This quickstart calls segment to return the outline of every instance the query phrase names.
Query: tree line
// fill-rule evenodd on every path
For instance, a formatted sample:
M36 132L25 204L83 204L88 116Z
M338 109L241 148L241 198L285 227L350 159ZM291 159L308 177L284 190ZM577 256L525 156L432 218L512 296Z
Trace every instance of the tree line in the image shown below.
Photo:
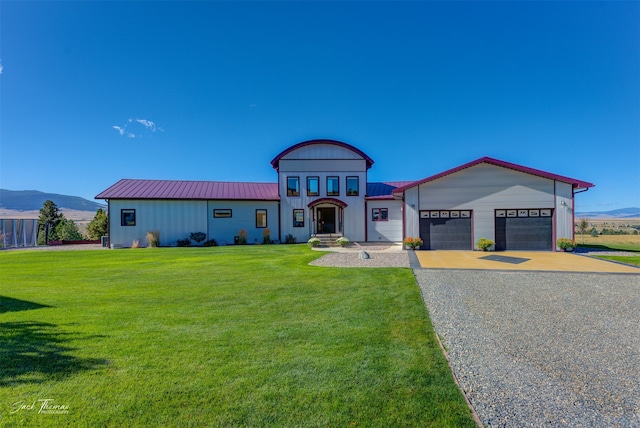
M108 234L108 214L101 208L98 209L93 219L88 225L85 236L82 234L73 220L66 218L53 201L46 200L39 212L38 225L38 245L47 245L48 241L57 240L79 240L88 239L95 240Z

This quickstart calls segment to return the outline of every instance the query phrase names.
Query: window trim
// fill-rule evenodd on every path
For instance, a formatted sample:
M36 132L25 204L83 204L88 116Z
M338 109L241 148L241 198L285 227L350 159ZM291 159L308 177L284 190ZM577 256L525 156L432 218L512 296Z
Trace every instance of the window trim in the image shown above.
M326 179L326 195L329 196L340 196L340 177L338 176L327 176ZM329 182L331 179L335 179L337 181L336 190L337 191L329 193Z
M255 212L255 216L256 228L267 228L268 226L268 210L266 209L256 209ZM259 218L258 216L259 212L263 212L264 214L264 226L259 225L259 221L258 223Z
M286 179L286 189L287 197L300 197L300 177L298 176L287 176ZM297 191L295 195L294 192L290 192L289 185L289 180L294 178L297 182Z
M214 209L213 212L213 217L216 218L232 218L232 209ZM226 215L226 212L228 212L228 215Z
M388 221L389 219L388 212L388 208L372 208L372 217L371 217L373 222L377 222ZM376 220L375 213L377 210L378 212L378 217ZM385 212L386 214L384 220L382 214L382 213Z
M319 176L308 176L307 179L307 196L310 197L316 196L320 196ZM317 192L311 192L310 189L310 183L309 185L311 179L315 179L317 183Z
M359 176L347 176L345 180L346 186L345 191L346 196L359 196ZM357 184L355 193L349 193L349 180L351 179L355 179Z
M293 227L296 228L300 227L304 227L305 220L304 209L293 209ZM302 222L298 223L296 219L296 214L297 212L301 212L302 214Z
M132 227L136 226L136 209L121 209L120 217L121 219L121 226L124 227ZM127 224L125 221L125 214L133 214L133 220L132 224Z

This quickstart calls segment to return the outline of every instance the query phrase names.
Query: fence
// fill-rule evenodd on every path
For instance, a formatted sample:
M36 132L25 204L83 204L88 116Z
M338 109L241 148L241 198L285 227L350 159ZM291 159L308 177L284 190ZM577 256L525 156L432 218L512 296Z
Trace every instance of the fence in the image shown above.
M18 247L33 247L37 246L38 224L38 219L0 219L0 242L3 248Z

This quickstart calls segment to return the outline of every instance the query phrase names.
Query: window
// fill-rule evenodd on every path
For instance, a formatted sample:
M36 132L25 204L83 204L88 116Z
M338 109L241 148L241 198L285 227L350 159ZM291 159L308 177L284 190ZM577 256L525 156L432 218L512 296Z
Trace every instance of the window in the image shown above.
M358 196L359 194L359 177L355 176L350 176L352 177L346 177L346 195L349 196Z
M121 226L135 226L136 224L136 213L135 209L122 209L121 212Z
M299 179L299 177L287 177L287 196L300 196Z
M307 177L307 196L319 196L319 177L315 176L316 177Z
M388 209L386 208L373 208L372 211L372 221L388 221Z
M213 217L216 218L231 218L232 216L232 210L230 209L214 209L213 213Z
M294 209L293 212L293 227L304 227L304 210L302 209Z
M339 196L340 192L339 191L339 177L334 176L331 176L327 177L327 188L326 192L327 196Z
M256 209L256 228L266 228L267 226L267 210L265 209Z

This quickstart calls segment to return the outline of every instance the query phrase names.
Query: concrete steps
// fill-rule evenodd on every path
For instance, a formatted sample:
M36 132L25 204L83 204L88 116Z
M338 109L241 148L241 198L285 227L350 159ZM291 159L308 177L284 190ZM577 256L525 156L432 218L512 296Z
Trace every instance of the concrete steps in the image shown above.
M319 246L324 247L338 247L339 245L336 241L343 236L341 235L343 234L318 234L314 237L319 238L320 242Z

